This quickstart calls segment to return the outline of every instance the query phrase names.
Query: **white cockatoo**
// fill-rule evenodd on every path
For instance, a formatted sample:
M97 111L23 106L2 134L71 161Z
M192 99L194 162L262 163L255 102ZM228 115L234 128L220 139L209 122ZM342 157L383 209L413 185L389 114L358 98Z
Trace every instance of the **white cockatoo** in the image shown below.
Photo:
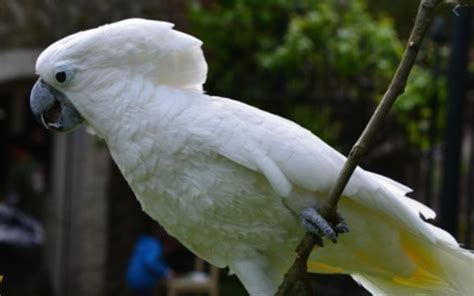
M140 19L128 19L119 22L80 32L60 40L48 47L39 57L36 64L36 72L40 77L32 91L30 101L32 112L45 127L57 131L70 131L84 121L106 142L112 157L133 190L144 211L197 255L219 267L228 267L235 273L251 295L273 295L295 257L294 249L306 231L313 231L335 241L337 233L351 231L338 237L337 244L328 243L312 253L308 262L308 270L312 272L349 274L368 290L377 295L474 295L474 254L460 248L453 236L419 218L435 218L435 213L431 209L405 196L410 189L388 178L357 168L344 191L339 206L341 224L330 227L317 211L323 203L344 162L344 157L306 129L290 121L234 100L204 94L203 87L207 73L207 65L198 39L174 29L171 23Z

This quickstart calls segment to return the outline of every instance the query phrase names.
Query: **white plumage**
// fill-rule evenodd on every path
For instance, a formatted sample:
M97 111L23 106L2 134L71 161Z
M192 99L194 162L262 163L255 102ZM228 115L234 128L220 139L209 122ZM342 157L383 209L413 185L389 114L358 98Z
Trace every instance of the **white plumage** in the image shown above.
M201 42L194 37L172 30L172 24L138 19L131 19L72 35L57 42L44 51L38 60L36 70L43 80L63 92L88 123L106 142L112 156L135 193L145 212L158 221L192 251L219 267L230 266L252 295L272 295L294 258L294 249L303 234L299 219L301 209L322 204L346 158L309 132L295 123L239 102L202 93L207 67L200 48ZM307 266L312 272L349 273L370 291L379 295L469 295L473 290L473 254L461 249L449 234L423 221L418 214L434 219L433 210L404 196L410 189L390 179L358 168L344 191L339 210L352 231L340 236L337 245L329 244L313 253ZM52 78L59 68L69 68L75 75L67 85L60 85Z

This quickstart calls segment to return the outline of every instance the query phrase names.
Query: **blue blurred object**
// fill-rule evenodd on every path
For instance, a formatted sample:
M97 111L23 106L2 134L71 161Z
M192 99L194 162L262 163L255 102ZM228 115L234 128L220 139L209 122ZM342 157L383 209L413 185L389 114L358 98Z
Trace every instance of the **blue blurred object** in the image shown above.
M153 289L157 282L171 274L171 270L162 259L162 246L160 240L156 237L148 235L141 235L136 244L131 258L128 267L126 276L127 286L129 289L142 295L151 295Z

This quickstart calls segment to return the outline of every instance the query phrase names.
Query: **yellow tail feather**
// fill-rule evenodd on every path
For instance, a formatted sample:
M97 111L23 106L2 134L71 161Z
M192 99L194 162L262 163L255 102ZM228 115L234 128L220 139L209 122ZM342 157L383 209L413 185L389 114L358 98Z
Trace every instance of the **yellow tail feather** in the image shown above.
M334 274L337 273L345 273L344 269L337 267L331 266L323 263L312 261L308 261L307 265L307 269L309 272L316 273Z

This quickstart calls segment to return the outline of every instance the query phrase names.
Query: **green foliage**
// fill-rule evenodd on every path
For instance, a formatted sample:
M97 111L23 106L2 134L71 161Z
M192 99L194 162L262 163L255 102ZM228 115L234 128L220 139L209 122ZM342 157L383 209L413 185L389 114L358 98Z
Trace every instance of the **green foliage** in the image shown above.
M353 1L345 6L338 5L336 1L321 1L304 14L294 15L290 18L288 29L284 38L284 42L275 48L271 48L260 55L262 65L271 69L284 69L288 71L288 67L300 68L302 64L310 62L315 66L320 66L321 69L318 74L325 75L330 74L341 80L351 80L357 83L361 75L375 75L380 80L387 80L391 77L387 70L391 70L396 63L402 48L393 30L391 22L387 19L375 20L368 14L361 1Z
M429 137L429 130L434 123L438 130L444 126L445 110L446 87L443 79L437 83L434 83L433 78L430 72L424 69L419 66L415 66L412 71L409 82L406 87L405 91L396 102L394 107L397 112L397 119L405 128L409 141L418 147L424 150L429 149L431 145ZM436 92L437 94L437 111L435 115L432 101ZM435 137L439 137L439 133Z
M402 44L396 35L392 21L387 17L374 17L368 12L365 0L342 1L324 0L320 1L250 0L213 1L206 6L194 5L190 10L191 29L204 41L204 49L211 65L206 89L211 93L224 95L242 100L289 117L315 132L331 144L336 144L341 131L342 121L350 118L340 118L335 107L351 108L350 104L363 100L370 106L383 95L399 61L403 48ZM418 127L419 122L424 123L429 117L424 91L430 83L429 74L423 68L416 68L402 103L397 105L397 113L399 120L406 128L414 142L418 144L421 135L426 129ZM421 112L420 122L409 120L414 112Z

